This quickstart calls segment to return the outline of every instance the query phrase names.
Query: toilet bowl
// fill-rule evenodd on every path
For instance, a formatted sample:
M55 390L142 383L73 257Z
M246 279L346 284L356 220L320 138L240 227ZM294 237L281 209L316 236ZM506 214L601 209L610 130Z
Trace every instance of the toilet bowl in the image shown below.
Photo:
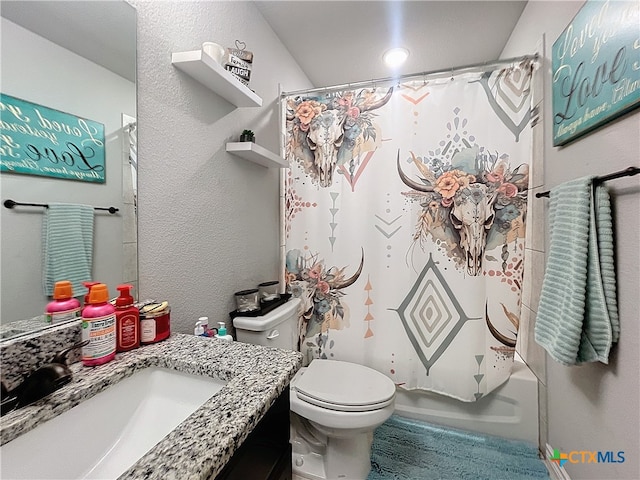
M354 363L337 360L316 359L296 373L290 385L292 464L294 479L315 480L340 479L365 480L371 468L370 455L374 429L386 421L394 411L395 385L391 379L376 370ZM295 298L262 317L235 317L234 322L238 341L294 350L297 338L297 311L299 300Z
M370 454L373 430L389 418L394 410L395 386L389 378L374 370L357 364L335 360L317 359L297 373L290 385L291 421L291 438L293 454L293 473L303 479L365 479L370 472Z

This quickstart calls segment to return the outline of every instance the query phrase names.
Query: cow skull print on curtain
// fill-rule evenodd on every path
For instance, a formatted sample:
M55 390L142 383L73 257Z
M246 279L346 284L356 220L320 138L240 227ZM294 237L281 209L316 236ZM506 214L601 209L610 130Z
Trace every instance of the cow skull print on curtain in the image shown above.
M519 322L524 261L524 244L530 156L530 91L533 63L528 60L516 65L509 64L490 72L454 75L445 79L418 78L387 86L284 96L282 102L285 139L284 154L292 166L285 175L285 274L288 292L302 300L299 321L299 348L308 358L340 359L363 364L387 374L400 388L429 390L467 401L475 401L502 384L510 374Z

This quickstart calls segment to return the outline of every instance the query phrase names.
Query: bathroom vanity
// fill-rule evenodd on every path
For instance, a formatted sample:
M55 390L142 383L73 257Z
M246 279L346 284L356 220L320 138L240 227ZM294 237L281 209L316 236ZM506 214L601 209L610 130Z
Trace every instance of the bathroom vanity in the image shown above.
M218 480L292 480L292 448L289 442L290 428L290 419L289 388L286 388L280 395L278 399L235 453L222 472L214 478Z
M302 364L302 355L295 352L235 342L229 343L209 338L174 333L170 338L162 342L118 355L114 361L98 367L85 367L80 363L72 364L73 378L70 383L43 400L4 415L0 424L0 437L2 446L30 431L35 432L49 420L70 412L73 408L124 380L149 368L176 371L193 376L212 377L223 382L221 388L175 428L119 475L118 479L183 479L230 480L242 478L280 480L291 478L291 456L289 440L289 383ZM78 453L71 449L64 463L72 464ZM91 415L87 416L86 428L91 429ZM128 398L122 398L123 405Z

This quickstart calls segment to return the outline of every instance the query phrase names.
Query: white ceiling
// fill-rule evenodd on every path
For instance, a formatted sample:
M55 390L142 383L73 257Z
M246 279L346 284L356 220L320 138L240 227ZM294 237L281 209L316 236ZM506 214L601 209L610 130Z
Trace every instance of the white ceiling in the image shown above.
M315 86L328 86L389 77L394 75L446 69L494 60L499 57L526 4L526 0L406 1L327 1L299 0L295 1L255 1L256 5L293 57ZM135 77L135 49L136 23L133 7L124 1L11 1L1 0L0 7L2 16L133 81ZM381 63L382 52L393 46L406 46L411 52L406 64L396 72L392 72Z
M135 83L136 61L136 20L135 9L125 1L91 1L45 0L13 1L1 0L0 5L1 16L73 52L98 64Z
M406 63L397 73L401 75L446 69L494 60L500 55L527 2L523 1L492 1L478 0L456 1L300 1L256 1L258 8L299 65L316 87L336 85L389 77L395 74L382 64L382 54L386 49L396 46L404 46L410 50L410 56Z

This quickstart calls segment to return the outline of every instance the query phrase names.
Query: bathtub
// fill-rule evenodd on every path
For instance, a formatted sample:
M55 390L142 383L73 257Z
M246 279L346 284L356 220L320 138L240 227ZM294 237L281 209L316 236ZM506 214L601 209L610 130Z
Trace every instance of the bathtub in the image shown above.
M470 403L462 402L452 398L429 392L398 389L396 395L395 414L406 417L431 423L517 440L538 444L538 393L536 377L522 361L516 356L512 373L508 381L479 401Z

